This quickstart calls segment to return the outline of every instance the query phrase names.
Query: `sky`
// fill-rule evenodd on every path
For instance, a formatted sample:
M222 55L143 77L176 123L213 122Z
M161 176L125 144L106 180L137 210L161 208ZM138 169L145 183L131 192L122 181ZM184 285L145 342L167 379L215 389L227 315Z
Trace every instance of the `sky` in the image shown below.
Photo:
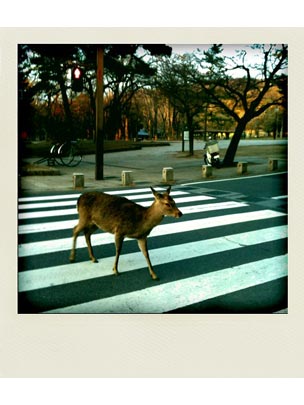
M261 64L264 59L263 54L256 49L252 49L249 44L222 44L223 51L223 55L230 57L236 57L236 50L246 50L247 54L246 59L246 65ZM173 53L180 54L191 53L199 49L202 51L208 50L213 44L180 44L182 45L174 44L169 44L172 48ZM241 72L243 77L244 71L242 70L231 72L232 76L239 77ZM287 75L287 68L285 72Z
M248 44L223 44L222 46L223 50L223 54L226 56L231 57L235 56L236 50L238 50L245 49L250 57L250 60L255 61L259 60L258 54L257 50L252 50ZM190 53L195 51L198 49L203 50L201 51L207 50L213 45L211 44L184 44L182 45L174 44L169 45L172 47L174 53L181 54L186 53Z

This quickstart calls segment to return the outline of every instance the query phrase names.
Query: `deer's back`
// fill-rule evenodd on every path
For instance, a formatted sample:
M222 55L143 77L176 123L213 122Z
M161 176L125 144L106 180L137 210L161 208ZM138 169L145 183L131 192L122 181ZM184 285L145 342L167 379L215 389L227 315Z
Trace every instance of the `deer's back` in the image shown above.
M115 196L100 192L90 192L81 195L78 200L78 210L80 219L90 225L94 224L106 232L114 233L118 233L125 236L134 237L140 237L145 230L144 231L142 225L144 221L146 210L147 209L123 197Z

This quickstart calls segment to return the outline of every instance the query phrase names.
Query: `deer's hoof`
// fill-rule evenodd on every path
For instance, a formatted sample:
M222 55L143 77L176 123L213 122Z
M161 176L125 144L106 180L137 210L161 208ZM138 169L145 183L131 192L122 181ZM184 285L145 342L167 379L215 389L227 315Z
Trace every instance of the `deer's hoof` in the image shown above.
M92 263L98 263L98 260L95 258L93 258L92 261Z
M117 267L114 266L112 270L115 276L119 276L120 273L119 272L117 268Z

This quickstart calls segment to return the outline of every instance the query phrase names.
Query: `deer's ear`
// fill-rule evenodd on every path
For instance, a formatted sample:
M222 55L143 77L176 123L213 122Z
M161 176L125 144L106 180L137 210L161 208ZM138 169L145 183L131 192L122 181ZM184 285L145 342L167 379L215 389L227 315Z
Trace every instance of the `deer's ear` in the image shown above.
M163 198L162 194L159 193L151 187L150 187L153 194L156 200L159 200Z
M150 187L151 190L154 196L157 197L158 193L152 188L154 187Z
M169 196L171 190L171 186L169 186L166 191Z

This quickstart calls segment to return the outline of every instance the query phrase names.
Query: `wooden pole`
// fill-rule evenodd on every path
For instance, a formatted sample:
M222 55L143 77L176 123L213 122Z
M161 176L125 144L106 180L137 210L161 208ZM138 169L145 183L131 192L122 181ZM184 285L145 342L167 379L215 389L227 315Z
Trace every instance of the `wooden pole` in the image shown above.
M96 99L96 144L95 177L96 180L104 180L104 144L103 121L103 80L104 52L102 46L97 46L97 76Z

